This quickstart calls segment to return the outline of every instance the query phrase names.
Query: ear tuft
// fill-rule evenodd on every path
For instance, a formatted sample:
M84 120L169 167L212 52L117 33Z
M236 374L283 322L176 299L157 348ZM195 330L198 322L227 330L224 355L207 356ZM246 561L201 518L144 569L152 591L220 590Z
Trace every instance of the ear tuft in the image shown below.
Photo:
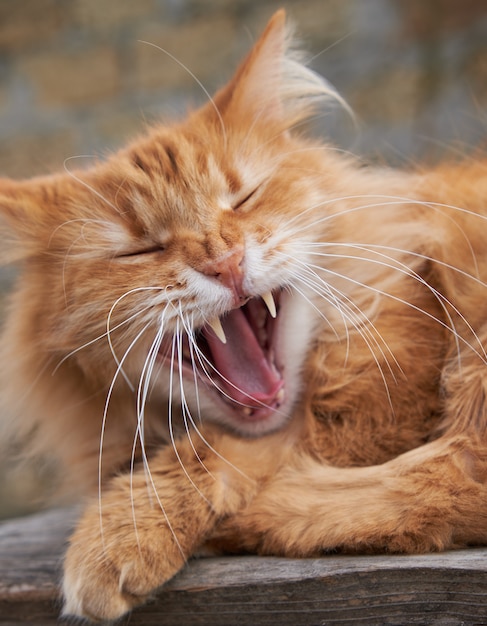
M251 115L253 119L258 118L265 122L274 121L288 128L311 116L323 102L337 102L350 112L349 108L337 92L327 81L304 64L302 52L295 46L294 30L287 20L285 11L281 9L274 14L263 33L240 66L231 82L216 96L215 101L220 109L234 115L239 119Z

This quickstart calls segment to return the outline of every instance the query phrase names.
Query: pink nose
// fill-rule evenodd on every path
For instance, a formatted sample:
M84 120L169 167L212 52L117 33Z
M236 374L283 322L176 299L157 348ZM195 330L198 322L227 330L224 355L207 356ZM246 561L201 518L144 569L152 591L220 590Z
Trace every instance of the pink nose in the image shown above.
M244 271L243 266L244 256L244 252L243 248L239 247L233 249L217 258L207 262L199 268L202 273L207 276L216 278L220 283L231 290L234 296L235 304L239 305L248 298L243 289Z

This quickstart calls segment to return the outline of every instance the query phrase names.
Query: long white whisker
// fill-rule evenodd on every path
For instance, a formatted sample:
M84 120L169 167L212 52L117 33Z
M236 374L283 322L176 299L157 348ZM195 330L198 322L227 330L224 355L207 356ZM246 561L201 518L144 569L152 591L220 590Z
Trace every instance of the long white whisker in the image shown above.
M163 504L158 493L150 468L148 459L146 454L144 432L144 410L149 382L152 372L153 366L161 345L163 339L164 323L164 316L166 311L170 304L169 302L160 317L160 323L150 349L149 354L144 364L142 373L140 378L137 402L137 427L132 450L131 469L131 480L130 484L132 515L134 528L139 546L135 506L135 502L133 496L133 475L137 441L137 437L141 444L141 449L144 471L148 488L148 496L151 500L153 494L164 517L166 523L184 560L186 557Z
M79 177L67 167L68 162L75 159L87 158L91 159L96 158L92 155L77 155L66 158L64 161L63 166L68 175L75 180L80 184L86 188L97 197L118 213L120 214L119 208L108 200L98 191L93 187Z
M176 533L171 523L162 501L158 493L149 465L147 463L146 468L146 480L148 479L154 495L156 499L158 505L164 517L166 523L183 558L186 559L186 556L179 541ZM172 387L170 384L169 395L169 423L171 423L172 397L171 391ZM173 368L171 363L171 367L170 374Z
M294 236L300 232L315 227L319 224L356 212L372 208L392 206L399 204L404 204L420 206L430 208L431 210L438 211L442 208L453 210L486 220L487 216L475 213L467 209L453 205L431 201L416 200L405 197L374 194L372 195L357 195L338 197L328 199L311 206L287 221L286 225L287 229L293 222L309 212L328 205L344 201L371 198L387 199L387 202L375 202L358 206L353 206L335 213L328 214L310 223L307 223L301 227L293 231ZM450 220L454 226L458 228L470 250L474 265L478 275L478 267L474 252L468 237L459 224L452 217L442 213L442 216Z
M387 202L373 203L346 208L337 213L328 214L311 224L307 224L297 231L298 232L322 222L370 208L379 207L383 207L400 204L406 204L427 207L433 209L439 209L443 208L452 210L485 220L487 220L487 216L477 213L459 206L442 203L431 200L421 200L400 196L380 194L357 194L359 195L341 196L329 198L309 207L288 220L285 225L288 227L294 222L302 218L305 214L328 205L346 201L370 199L376 198L380 200L387 200Z
M135 511L135 501L133 495L133 479L137 446L137 442L140 441L142 461L145 475L149 500L152 500L152 491L149 487L149 483L153 483L150 472L145 443L144 422L148 383L163 337L164 323L164 315L169 305L167 305L160 317L160 323L146 359L144 363L138 386L137 399L137 426L133 441L130 470L130 493L133 524L139 546L137 526Z
M171 443L177 459L182 470L188 480L197 492L207 503L211 509L212 505L208 499L201 491L189 474L182 460L178 450L174 433L172 417L172 408L173 404L172 399L172 392L174 381L174 373L176 362L176 356L179 363L181 348L181 339L180 335L181 331L179 317L176 320L176 329L173 336L171 355L170 382L169 415L169 431ZM180 366L182 368L182 361Z
M119 360L116 354L111 337L111 333L114 329L110 329L111 318L117 306L127 297L136 293L148 291L164 292L165 290L160 287L137 287L126 292L115 301L110 309L107 318L106 329L106 335L110 350L117 365L119 364ZM132 391L135 391L135 389L122 367L121 373ZM145 310L151 307L148 305Z
M336 306L338 301L335 295L330 300L330 292L338 295L339 299L339 304L337 307L341 315L346 317L352 324L355 329L359 332L369 348L372 354L374 354L369 339L377 348L383 357L393 378L395 379L395 375L390 366L389 362L377 340L371 330L372 329L385 347L393 360L397 368L402 372L400 365L383 337L370 318L364 314L350 298L340 291L333 285L329 283L320 277L315 270L320 268L306 263L298 259L285 255L289 258L293 259L295 263L301 266L308 275L307 280L299 271L296 275L296 278L308 286L319 295L323 297L323 288L328 295L325 299ZM362 320L365 320L367 324L365 326Z
M77 353L103 339L118 329L121 328L140 316L145 312L153 308L152 304L144 307L140 310L130 316L110 329L110 331L106 331L102 333L93 339L87 342L76 348L63 357L58 363L53 371L53 376L57 371L66 361Z
M376 365L381 378L391 411L391 415L395 417L395 410L386 377L381 364L373 348L374 343L383 358L394 381L397 382L396 377L389 362L384 353L377 340L366 326L361 326L354 320L352 314L343 312L343 303L340 302L339 311L342 316L345 316L360 335L365 343ZM348 357L350 340L347 324L345 326L347 337L347 347L344 365L345 367ZM381 335L378 333L381 339L401 372L402 370L399 365L393 354ZM294 284L293 288L304 298L309 301L306 295L298 288ZM308 282L301 278L297 278L306 286L313 289ZM371 338L373 344L370 343L369 337Z
M251 479L240 469L219 453L209 442L205 437L203 433L189 414L191 420L191 424L196 433L210 451L223 461L243 477L249 480ZM189 343L193 350L192 354L196 355L199 365L204 372L210 382L214 384L209 374L206 369L201 357L203 357L211 367L212 365L201 352L195 340L194 334L189 326L185 326L184 319L182 321L185 328ZM174 350L173 350L170 373L169 398L169 412L172 413L172 398L173 380L174 358ZM195 371L197 365L194 365L193 370ZM180 363L178 367L182 368L182 363ZM195 362L192 356L193 365L195 363ZM169 420L171 423L171 416Z
M384 387L393 416L394 414L394 408L391 397L387 380L379 360L373 347L374 345L382 357L394 381L397 382L395 374L384 352L377 339L368 327L361 322L360 318L346 302L340 301L337 307L341 315L347 319L360 335L367 346L371 355L375 362L384 385ZM336 307L338 302L335 296L332 300L323 294L322 289L322 285L317 285L313 282L298 273L295 278ZM371 321L366 318L369 324L381 340L400 372L404 375L403 371L393 353L379 331L375 327ZM320 311L295 284L293 288L313 306L320 313ZM349 301L351 305L356 308L354 304L345 296L335 288L332 289L341 297ZM345 364L348 356L349 344L348 327L345 325L347 336L347 355ZM321 284L323 282L319 277L317 277Z
M191 321L186 319L186 323L183 318L184 329L188 338L188 344L190 352L190 359L192 367L193 375L193 383L194 383L197 408L198 421L200 425L202 421L200 402L199 393L199 382L196 365L194 357L194 347L195 339L193 330L193 318ZM192 425L195 426L194 420Z
M150 327L151 323L149 322L139 332L128 347L118 365L109 387L106 398L101 427L99 448L98 469L98 498L99 508L100 530L103 546L104 544L104 539L102 513L102 462L103 450L108 412L110 402L116 382L121 371L125 360L128 356L130 352L142 336L146 330Z
M195 447L191 434L190 427L194 422L186 398L184 390L183 369L183 333L181 332L178 336L178 368L180 388L181 401L183 420L187 436L196 459L207 473L210 476L215 480L214 476L204 463ZM185 329L188 325L187 320L185 321L182 311L180 311L180 318ZM194 377L197 379L197 377L193 366ZM200 495L206 500L202 493Z
M460 335L456 330L455 325L446 305L449 305L454 311L464 322L471 332L478 343L484 355L484 362L487 356L479 338L469 323L460 312L443 294L433 287L423 278L409 267L396 259L372 250L376 254L385 258L390 261L392 260L396 265L362 257L357 257L349 255L337 255L326 253L312 253L320 256L342 258L361 260L378 263L378 264L400 272L416 280L427 288L434 296L440 305L448 321L448 324L432 314L418 307L414 307L410 302L404 301L404 304L416 309L441 325L452 333L457 349L458 358L460 359ZM465 340L464 343L475 352L478 356L482 356ZM360 249L366 251L370 251L350 243L349 247Z
M302 247L307 253L311 247L356 247L366 251L373 250L384 250L392 252L396 252L422 259L433 263L457 273L475 282L480 286L487 288L487 284L478 277L460 268L443 261L419 252L392 246L383 245L364 242L354 242L350 243L346 242L309 242ZM312 254L319 254L313 251ZM394 258L388 257L385 258Z
M160 315L160 322L155 336L149 349L147 356L143 365L138 387L136 408L137 412L137 426L135 439L139 438L141 446L144 468L148 470L148 464L145 447L144 423L145 421L145 410L153 369L163 340L164 330L164 316L169 306L169 302Z
M109 228L113 229L113 223L107 220L103 220L91 218L73 218L63 222L56 227L52 232L49 238L47 246L49 248L51 248L52 242L56 235L58 231L65 227L75 223L81 223L82 225L80 236L81 237L85 236L84 235L83 229L89 224L93 224L102 225Z
M381 265L387 267L414 279L424 286L434 295L448 319L449 324L430 313L405 300L386 292L377 289L371 286L354 280L350 276L335 273L335 275L367 288L380 294L385 295L414 309L429 317L453 334L457 346L457 350L459 354L459 342L463 343L467 346L487 364L487 354L478 336L470 324L457 307L439 291L432 286L422 277L405 264L396 259L375 251L375 254L388 260L392 260L394 264L386 263L382 260L340 254L326 253L317 253L321 256L333 258L346 258L352 260L358 260ZM446 305L450 306L455 313L465 324L480 347L481 353L476 349L456 331L454 323ZM334 274L332 270L321 266L311 265L316 269ZM364 251L370 251L354 244L348 244L350 248L355 248Z
M212 96L203 84L189 68L171 53L165 49L151 42L139 40L140 43L150 46L158 50L167 56L181 67L185 71L186 71L202 90L213 108L216 114L220 124L225 144L227 143L227 137L225 125L223 118Z

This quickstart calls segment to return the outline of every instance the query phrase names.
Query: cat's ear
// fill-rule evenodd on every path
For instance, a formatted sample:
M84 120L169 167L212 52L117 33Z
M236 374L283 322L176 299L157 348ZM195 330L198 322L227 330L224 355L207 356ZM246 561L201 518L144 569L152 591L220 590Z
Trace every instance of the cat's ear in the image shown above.
M34 179L30 181L19 181L7 179L0 179L0 263L5 264L19 261L35 254L39 248L46 232L46 224L49 220L49 204L54 192L55 184L47 177L42 179Z
M275 122L288 128L311 115L323 99L341 100L334 89L320 76L305 65L302 61L302 54L295 48L292 28L287 21L285 11L281 9L273 15L266 28L238 69L231 81L214 97L214 103L227 121L232 118L236 120L258 119L264 123Z
M116 206L122 199L117 166L113 167L114 159L112 164L96 166L91 170L50 175L19 181L0 178L0 264L13 263L48 253L49 257L65 260L66 256L106 254L110 255L120 247L129 246L132 240L124 219L124 213ZM115 200L110 201L113 193Z
M259 110L262 115L275 115L281 107L279 95L276 89L281 77L283 64L290 37L289 26L286 21L285 11L281 9L273 15L263 33L240 65L231 81L215 97L215 103L223 110L234 112L250 113Z

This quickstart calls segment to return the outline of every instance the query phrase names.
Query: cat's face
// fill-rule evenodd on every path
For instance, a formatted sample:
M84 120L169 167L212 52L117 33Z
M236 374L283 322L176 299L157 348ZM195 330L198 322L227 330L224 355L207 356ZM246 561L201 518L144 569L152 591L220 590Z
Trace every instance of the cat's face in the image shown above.
M120 256L117 262L144 276L140 286L162 286L163 291L144 294L149 299L163 297L158 313L162 334L155 345L166 370L175 371L177 399L184 393L194 415L199 402L204 415L226 423L244 433L262 432L277 427L289 413L289 406L295 394L289 387L308 344L297 320L291 297L283 291L291 283L289 254L293 252L293 243L285 224L295 217L295 206L304 207L301 186L291 175L283 185L281 168L286 166L284 154L291 148L283 140L270 136L267 148L251 136L232 138L232 128L225 121L226 143L220 133L186 137L183 130L168 144L163 140L157 145L157 158L170 173L166 180L151 175L151 162L144 161L145 149L136 148L131 156L140 172L134 172L142 187L136 218L145 222L142 229L153 235L148 244L134 244L135 253ZM164 191L154 204L154 184ZM254 130L261 140L263 128Z
M202 415L248 435L265 433L280 426L289 416L299 390L299 372L308 349L313 309L308 300L314 296L302 275L308 244L320 235L314 226L323 196L320 169L316 165L321 153L287 132L303 115L304 100L293 107L276 93L276 63L282 64L282 31L277 37L275 24L263 37L230 84L212 102L180 124L159 128L95 168L52 179L41 180L12 191L9 218L14 221L23 213L20 239L25 247L24 287L44 350L57 356L54 364L74 362L101 387L108 388L114 378L132 387L140 403L180 404L195 421ZM295 78L303 84L311 77L305 74ZM271 63L273 80L265 80Z

